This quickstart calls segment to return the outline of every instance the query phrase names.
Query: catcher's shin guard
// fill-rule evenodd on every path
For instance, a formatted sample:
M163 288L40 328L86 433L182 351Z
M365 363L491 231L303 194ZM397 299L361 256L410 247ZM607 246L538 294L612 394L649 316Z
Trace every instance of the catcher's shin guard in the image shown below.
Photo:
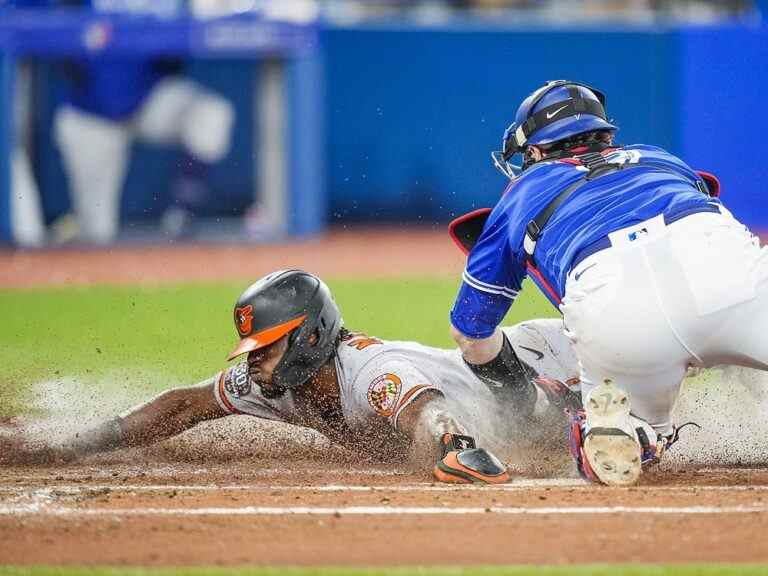
M626 393L607 380L589 392L583 412L578 412L572 416L570 435L570 447L580 473L585 479L609 485L630 485L636 483L640 477L642 462L641 447L631 420L629 399Z
M433 473L438 480L448 483L463 483L496 484L509 482L509 474L506 468L498 458L488 451L482 448L476 448L473 437L447 433L442 436L443 456L434 468Z
M578 472L583 479L592 482L599 482L599 480L592 470L583 452L583 444L585 433L585 422L586 418L583 408L570 412L569 445L569 449L571 454L574 459Z

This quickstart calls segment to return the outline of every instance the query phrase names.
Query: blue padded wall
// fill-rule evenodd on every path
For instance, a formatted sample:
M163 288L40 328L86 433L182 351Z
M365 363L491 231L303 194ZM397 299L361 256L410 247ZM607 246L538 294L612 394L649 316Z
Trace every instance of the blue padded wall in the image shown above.
M694 167L714 172L721 180L724 201L734 214L747 225L764 231L768 229L768 164L765 159L768 130L768 27L688 29L680 32L677 68L679 72L679 112L676 121L682 156Z
M619 139L626 143L645 141L676 149L675 124L676 111L668 104L674 96L673 38L666 32L627 30L491 30L387 29L338 29L325 32L327 129L327 183L331 205L331 219L443 221L475 207L493 204L506 183L490 163L490 151L496 148L521 99L548 79L567 78L593 84L607 91L609 112L621 127Z

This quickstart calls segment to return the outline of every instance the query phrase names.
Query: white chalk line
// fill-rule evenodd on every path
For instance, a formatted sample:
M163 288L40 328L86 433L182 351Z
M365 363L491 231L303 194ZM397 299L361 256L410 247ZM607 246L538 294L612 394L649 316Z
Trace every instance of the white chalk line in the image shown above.
M605 515L631 514L668 515L703 515L758 514L768 513L768 506L701 506L679 507L629 507L625 506L573 507L444 507L400 507L378 506L342 507L260 507L222 508L218 507L200 508L140 508L118 509L88 509L59 507L43 508L28 506L0 507L0 515L39 515L59 517L121 517L144 516L329 516L335 517L377 515L467 515L490 514L515 515Z
M24 486L0 486L0 493L24 493L33 490L46 490L73 494L97 491L133 492L200 491L249 491L258 492L291 491L331 492L450 492L472 490L499 491L519 491L540 488L562 487L566 488L590 486L585 481L578 479L519 479L510 483L501 485L457 485L426 483L415 483L399 485L275 485L253 484L202 484L194 485L172 484L149 485L135 484L61 484L41 485L36 487Z
M116 472L109 470L90 471L78 473L68 472L56 475L63 480L82 480L84 476L101 479L114 478L119 481L141 478L148 476L163 476L196 475L221 473L221 470L211 470L204 468L189 470L169 468L142 470L138 473L134 470L120 472ZM390 477L413 476L413 472L402 470L358 469L345 469L311 468L299 470L303 474L327 474L343 476L361 476ZM295 474L296 470L288 468L264 468L248 472L249 476L258 477ZM13 476L14 480L45 482L51 480L51 475L41 475L23 475Z
M697 473L757 473L766 471L766 467L764 466L744 467L723 467L705 468L701 468L696 470Z
M578 479L519 479L511 483L499 485L443 485L428 483L368 486L364 485L285 485L239 484L222 485L212 484L189 485L175 484L148 485L132 484L59 484L35 486L0 486L0 494L27 494L33 491L43 491L48 493L73 494L100 492L211 492L238 491L261 492L307 492L332 493L359 492L363 493L382 492L416 493L421 492L458 492L471 491L494 492L518 492L544 488L563 488L585 490L601 489L602 488ZM713 485L661 485L663 486L623 487L613 487L612 490L632 491L637 490L665 492L745 492L768 491L768 485L735 485L731 486Z

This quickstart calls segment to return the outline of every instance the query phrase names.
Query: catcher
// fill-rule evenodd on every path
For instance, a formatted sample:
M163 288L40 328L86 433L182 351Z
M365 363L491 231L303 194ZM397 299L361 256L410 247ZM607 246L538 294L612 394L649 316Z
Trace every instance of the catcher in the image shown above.
M467 366L457 350L433 349L413 342L388 342L343 329L341 315L328 287L318 278L300 270L273 272L246 289L235 304L234 321L240 340L228 359L248 355L245 359L196 386L174 388L68 441L59 458L75 458L113 449L145 445L176 435L204 421L238 413L317 429L334 442L358 450L374 447L377 453L387 453L386 444L410 447L418 462L426 463L440 481L462 483L500 483L509 480L508 469L492 452L478 446L498 440L493 417L500 400ZM564 382L578 373L576 361L559 320L540 320L505 329L510 340L531 363L525 367L532 380L541 372ZM538 379L539 412L552 408L562 415L562 406L572 394L566 386L554 380Z

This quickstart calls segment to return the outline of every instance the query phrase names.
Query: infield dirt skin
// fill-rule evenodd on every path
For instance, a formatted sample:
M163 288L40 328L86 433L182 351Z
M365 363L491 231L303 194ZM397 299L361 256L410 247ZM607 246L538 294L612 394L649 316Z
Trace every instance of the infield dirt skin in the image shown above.
M218 281L232 279L254 279L274 271L287 268L299 268L311 271L321 277L344 276L386 278L431 275L453 275L459 279L466 259L450 239L445 224L428 227L334 229L324 235L282 244L255 245L251 244L215 245L200 244L117 246L106 249L63 247L52 250L0 250L0 287L15 288L56 285L127 284L159 284L190 281Z
M622 562L768 562L768 470L695 471L648 476L639 487L611 488L585 484L574 478L555 481L514 479L511 484L493 487L455 487L431 483L428 477L385 466L325 466L317 460L291 463L289 472L281 462L233 462L204 467L199 464L83 466L3 469L0 485L0 564L106 565L415 565Z

